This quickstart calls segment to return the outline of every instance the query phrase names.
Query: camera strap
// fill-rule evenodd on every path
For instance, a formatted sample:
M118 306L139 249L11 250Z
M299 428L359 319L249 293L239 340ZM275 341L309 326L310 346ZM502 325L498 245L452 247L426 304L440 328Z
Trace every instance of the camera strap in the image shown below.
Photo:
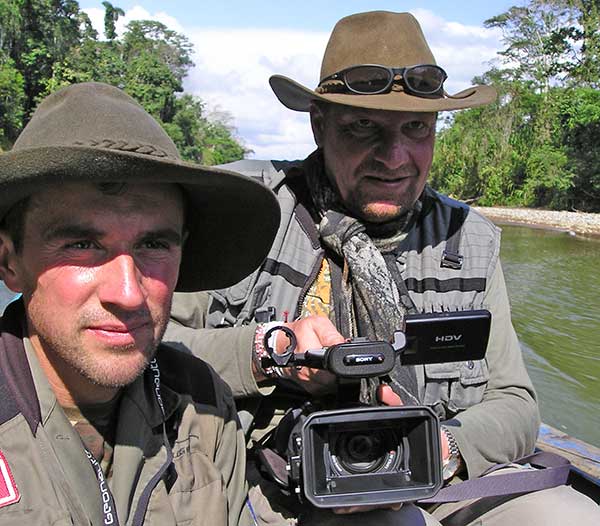
M513 498L525 494L566 484L571 465L568 460L561 456L550 452L539 452L519 459L512 463L496 465L485 473L484 476L444 487L432 498L420 500L419 504L439 504L491 497L500 497L509 496ZM493 475L495 471L516 465L516 464L533 468L510 473Z
M155 483L160 479L172 462L173 458L172 452L167 437L165 419L165 411L160 391L160 372L156 357L149 364L149 370L152 375L153 386L153 390L157 404L162 414L162 422L163 440L166 447L167 455L167 460L160 470L151 481L153 483L146 487L140 499L140 504L135 512L133 524L142 524L145 512L150 496L150 492L154 487ZM84 448L86 455L96 475L100 490L103 517L105 525L119 526L119 521L115 501L105 477L100 464L89 451L85 446Z

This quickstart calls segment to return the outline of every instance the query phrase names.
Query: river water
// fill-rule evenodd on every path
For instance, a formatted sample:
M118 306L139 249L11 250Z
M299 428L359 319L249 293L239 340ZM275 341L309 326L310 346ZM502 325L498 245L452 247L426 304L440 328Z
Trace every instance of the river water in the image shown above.
M600 240L579 238L552 231L503 225L501 257L512 307L513 322L520 339L526 364L538 394L543 421L581 439L600 446L600 274ZM0 304L12 294L0 283Z
M564 233L540 229L503 225L501 258L511 302L513 322L521 343L526 364L537 391L543 421L575 437L600 446L600 274L598 268L600 261L600 240L575 237Z

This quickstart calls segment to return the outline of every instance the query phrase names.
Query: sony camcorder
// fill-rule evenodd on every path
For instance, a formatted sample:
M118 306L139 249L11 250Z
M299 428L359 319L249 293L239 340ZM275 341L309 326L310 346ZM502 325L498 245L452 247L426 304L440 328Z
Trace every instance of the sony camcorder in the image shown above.
M264 445L257 450L262 470L283 488L305 498L315 506L324 508L360 505L380 505L425 499L434 496L443 484L439 421L434 412L427 406L359 406L356 398L349 407L339 406L331 410L317 411L311 403L290 411ZM285 327L274 327L264 336L269 355L262 363L266 366L305 366L328 370L337 376L340 389L352 384L359 385L361 378L383 378L396 366L466 361L482 359L485 354L492 314L485 310L445 313L406 316L404 331L395 332L393 344L359 338L323 349L295 353L296 341L293 332ZM283 330L291 341L283 354L276 354L268 345L269 337L277 330Z

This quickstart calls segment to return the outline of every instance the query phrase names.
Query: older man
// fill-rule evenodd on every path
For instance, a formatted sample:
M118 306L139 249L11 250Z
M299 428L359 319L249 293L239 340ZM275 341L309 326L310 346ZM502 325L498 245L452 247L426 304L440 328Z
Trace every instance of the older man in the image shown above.
M181 162L175 147L158 123L124 92L105 84L89 83L68 87L44 99L10 152L0 156L0 278L23 298L8 306L0 325L0 524L159 525L191 524L250 525L266 519L283 522L249 503L245 478L245 446L229 389L206 363L159 345L169 317L173 290L199 290L234 283L259 265L271 243L278 220L277 204L271 193L259 184L225 170L214 170ZM220 252L210 250L218 241Z
M363 336L390 341L407 314L488 308L493 317L485 360L396 368L392 373L391 391L383 389L379 394L388 403L423 404L433 407L443 424L441 436L445 479L477 477L496 464L510 462L533 451L539 420L534 391L525 368L511 320L507 294L499 260L500 230L465 205L437 193L426 184L433 156L437 112L478 106L495 100L494 89L477 85L452 96L445 92L446 73L437 65L418 24L410 14L378 11L353 15L340 20L332 32L323 60L319 86L313 91L283 76L273 76L269 82L280 101L292 110L309 112L317 150L302 162L240 161L229 166L262 180L276 192L284 215L269 257L258 271L233 287L204 295L182 295L176 299L167 338L204 356L224 374L244 408L251 410L254 428L272 420L272 415L304 402L308 396L288 387L290 379L314 395L331 383L329 374L307 369L262 369L263 335L272 319L289 319L302 350L340 342L345 337ZM580 524L588 522L593 505L564 486L511 501L495 509L481 505L457 516L451 506L440 506L433 514L449 524L504 524L512 520L522 524ZM390 512L385 520L398 524L407 518ZM198 327L227 327L231 329L202 330ZM380 523L384 518L380 514L368 523Z

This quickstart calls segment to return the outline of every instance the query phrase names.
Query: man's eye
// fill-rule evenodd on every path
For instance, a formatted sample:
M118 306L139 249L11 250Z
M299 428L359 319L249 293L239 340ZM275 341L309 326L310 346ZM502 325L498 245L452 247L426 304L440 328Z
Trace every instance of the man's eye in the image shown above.
M150 239L152 240L146 240L141 243L141 248L155 250L167 250L170 248L170 244L168 242L160 240Z
M92 241L88 240L80 240L76 241L70 242L66 244L66 248L70 249L81 250L85 250L93 248L95 248L95 244Z
M408 136L414 138L424 138L430 135L431 130L431 126L427 123L423 121L416 120L405 123L403 126L404 133Z
M360 129L370 129L375 128L375 124L372 120L368 119L361 119L354 121L354 124L355 128Z

